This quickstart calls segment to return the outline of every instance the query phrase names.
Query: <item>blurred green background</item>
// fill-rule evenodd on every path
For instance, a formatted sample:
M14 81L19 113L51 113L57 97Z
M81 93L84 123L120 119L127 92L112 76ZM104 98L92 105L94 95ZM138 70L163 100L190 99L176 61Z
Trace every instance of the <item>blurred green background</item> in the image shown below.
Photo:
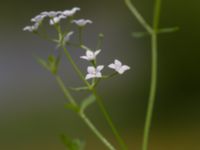
M94 21L93 25L88 26L85 32L86 42L89 46L94 47L96 43L98 33L101 32L105 34L105 40L100 58L100 62L106 65L116 58L131 66L131 70L122 76L117 77L102 84L99 90L103 97L108 110L131 150L139 150L141 146L142 133L146 109L149 86L150 70L150 47L149 36L138 40L130 36L133 31L143 31L143 29L132 16L125 6L122 0L103 0L99 1L93 0L51 0L47 1L31 0L20 0L16 1L12 0L2 1L0 7L0 121L0 150L61 150L65 148L59 140L59 135L63 133L86 140L87 144L87 149L100 150L105 149L85 125L72 112L64 110L63 104L65 100L53 77L36 63L33 56L38 55L45 58L50 51L48 49L54 49L55 45L50 44L28 33L22 31L23 27L30 24L30 19L42 11L70 9L76 5L82 9L76 18L87 18ZM152 150L200 150L200 68L200 28L200 2L196 0L185 1L181 0L163 0L160 27L168 27L179 26L181 30L172 34L159 35L159 53L158 90L151 133L150 146ZM113 140L113 137L104 120L98 110L98 106L94 105L88 110L88 114L106 136ZM152 19L153 4L154 0L132 0L150 24ZM78 79L75 75L67 62L65 60L66 65L63 67L64 73L63 75L67 81L74 85L79 84ZM82 62L77 58L84 53L80 51L72 51L72 55L78 62L82 66Z

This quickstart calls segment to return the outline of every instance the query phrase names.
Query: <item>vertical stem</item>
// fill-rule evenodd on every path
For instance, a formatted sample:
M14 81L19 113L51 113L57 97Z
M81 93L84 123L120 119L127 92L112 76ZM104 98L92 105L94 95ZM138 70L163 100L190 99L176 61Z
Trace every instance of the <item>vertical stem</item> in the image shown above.
M157 49L158 45L157 40L157 33L159 22L160 14L161 0L156 0L154 8L153 26L153 32L151 35L151 47L152 51L151 56L151 82L149 96L147 112L146 117L144 131L143 139L143 143L142 150L148 150L149 137L151 125L153 113L155 101L156 92L157 84L157 68L158 60Z
M98 95L95 89L92 90L92 91L96 98L96 100L100 108L100 109L109 125L114 135L120 146L122 150L127 150L126 144L125 143L121 137L119 133L114 125L112 120L105 108L103 102L99 96Z
M107 140L96 128L92 123L86 116L85 114L81 113L80 116L86 124L93 132L101 141L109 150L116 150Z
M152 120L153 111L154 107L156 91L157 75L157 36L156 34L152 34L151 38L152 50L152 59L151 66L152 64L151 77L151 81L149 97L148 102L148 106L146 116L144 129L143 140L142 150L147 150L148 148L149 137L151 124Z

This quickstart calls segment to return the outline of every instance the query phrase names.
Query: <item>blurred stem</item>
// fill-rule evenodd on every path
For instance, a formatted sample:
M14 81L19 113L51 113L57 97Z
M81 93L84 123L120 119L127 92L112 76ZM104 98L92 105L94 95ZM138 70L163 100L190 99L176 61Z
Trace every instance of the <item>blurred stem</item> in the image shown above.
M144 27L149 34L151 34L153 30L152 29L152 28L146 21L136 8L131 2L131 0L124 0L125 2L125 3L131 12L136 18L140 24Z
M99 139L109 150L116 150L107 140L97 129L88 118L84 113L82 113L78 112L78 113L81 118L92 131ZM65 96L69 101L72 104L76 107L78 107L78 106L74 99L68 90L65 86L64 83L60 77L61 76L55 75L56 80L58 84L62 90Z
M65 86L63 81L62 80L60 76L56 75L55 76L56 80L58 84L63 92L65 96L70 102L72 104L75 106L77 106L77 105L74 99L68 90Z
M82 114L81 112L80 116L86 124L93 132L102 142L109 150L116 150L107 140L96 128L92 123L83 112Z
M158 60L157 51L157 47L158 43L157 38L157 34L159 22L160 14L161 0L156 0L155 3L154 10L153 23L153 27L149 26L146 22L145 20L140 14L135 7L131 2L131 0L125 0L125 2L127 6L132 13L137 19L139 22L146 30L151 36L151 79L149 95L148 102L147 111L146 116L144 129L143 138L142 150L148 150L149 137L150 133L151 124L152 120L153 112L155 101L156 92L157 84L157 58Z
M97 92L94 88L92 91L96 98L96 100L100 109L104 116L112 131L122 150L127 150L127 147L125 143L121 137L119 133L114 125L112 120L105 108L105 107L101 98L97 93Z
M122 139L114 125L111 119L111 118L105 108L103 103L101 99L97 94L96 90L89 84L87 80L86 81L80 70L73 60L71 56L67 50L66 47L63 46L64 51L66 55L66 56L70 62L76 72L79 76L80 78L88 87L95 96L98 104L102 113L111 129L115 137L122 149L123 150L127 150L127 149Z

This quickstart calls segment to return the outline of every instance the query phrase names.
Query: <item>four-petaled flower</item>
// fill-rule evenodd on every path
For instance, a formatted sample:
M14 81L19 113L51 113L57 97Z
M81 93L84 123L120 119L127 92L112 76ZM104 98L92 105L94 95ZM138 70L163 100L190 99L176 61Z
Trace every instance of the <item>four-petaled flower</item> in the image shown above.
M97 55L102 51L100 50L98 50L94 52L90 50L88 50L87 49L86 54L85 56L81 56L80 58L90 61L95 60Z
M87 69L88 74L86 75L85 79L87 80L93 78L101 78L102 77L101 70L105 67L102 65L98 66L96 68L93 66L89 66Z
M80 20L73 20L72 23L75 23L77 26L82 27L83 27L88 24L92 24L93 22L92 21L87 19L88 20L82 19L78 19Z
M120 74L122 74L126 71L130 69L130 67L126 65L122 65L122 64L119 60L115 59L114 63L113 63L107 66L112 69L113 69Z

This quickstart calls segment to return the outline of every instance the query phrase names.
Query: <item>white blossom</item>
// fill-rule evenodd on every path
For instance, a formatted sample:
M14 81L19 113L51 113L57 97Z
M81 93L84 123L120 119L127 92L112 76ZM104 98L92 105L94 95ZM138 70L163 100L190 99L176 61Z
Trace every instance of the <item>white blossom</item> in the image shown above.
M89 66L87 69L88 74L86 75L85 79L87 80L93 78L101 78L102 76L101 70L105 67L102 65L99 66L96 67L96 68L92 66Z
M113 63L107 66L112 69L113 69L120 74L122 74L126 71L130 69L130 67L126 65L122 65L122 64L119 60L115 59L114 63Z
M80 11L80 8L76 7L75 7L70 10L66 10L62 12L62 14L68 17L70 17L74 15L77 11Z
M81 56L80 58L90 61L95 60L97 55L102 51L100 50L98 50L94 52L90 50L87 50L85 56Z
M75 23L77 26L82 27L83 27L88 24L92 24L93 22L92 21L87 19L88 20L82 19L78 19L80 20L73 20L72 23Z
M26 31L33 32L37 30L39 26L39 23L35 23L35 24L31 26L27 26L23 28L23 31Z
M42 14L38 15L31 19L32 22L41 23L46 16L47 15L43 15Z
M40 14L46 16L51 17L55 17L63 13L61 12L63 11L45 11Z
M64 40L65 44L67 41L68 43L71 37L74 33L75 32L71 31L69 33L65 35Z
M49 21L50 25L53 25L59 23L61 19L65 19L67 17L63 15L58 15L60 16L52 17L54 18L50 19L50 23Z

